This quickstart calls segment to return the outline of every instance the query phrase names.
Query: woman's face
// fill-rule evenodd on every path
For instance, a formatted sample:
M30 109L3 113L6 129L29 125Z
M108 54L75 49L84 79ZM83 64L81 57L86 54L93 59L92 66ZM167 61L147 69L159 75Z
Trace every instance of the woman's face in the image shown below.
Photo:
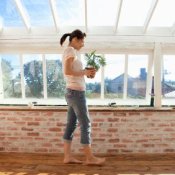
M76 50L80 50L84 45L84 38L82 39L73 38L72 41L73 46Z

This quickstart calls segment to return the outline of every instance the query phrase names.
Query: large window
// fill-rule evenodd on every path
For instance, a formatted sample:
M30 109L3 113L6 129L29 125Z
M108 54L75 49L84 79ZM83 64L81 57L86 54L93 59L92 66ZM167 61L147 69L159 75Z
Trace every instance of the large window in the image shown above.
M8 99L16 99L15 105L19 102L25 104L31 101L36 101L40 104L66 104L64 96L65 90L65 82L62 71L62 54L23 54L19 55L9 54L2 54L0 57L1 65L0 70L2 73L0 77L0 89L1 93L0 98L1 104L3 100L11 104L12 100L6 101ZM131 54L127 53L113 54L103 54L106 59L106 66L99 69L94 79L85 77L86 85L86 95L88 104L92 104L99 105L99 104L106 105L110 102L115 102L120 105L150 105L150 95L148 95L151 90L151 83L152 69L150 69L150 54L144 53L140 54ZM173 87L174 83L174 68L170 65L174 65L174 56L164 56L164 73L163 80L167 87ZM85 67L84 53L81 57L84 67ZM163 95L166 97L172 96L167 91Z
M63 77L62 68L62 64L61 55L58 55L50 54L45 56L46 58L46 66L47 84L47 97L50 98L64 98L65 86L65 82Z
M1 69L2 77L1 82L2 80L1 86L3 86L3 90L4 98L21 98L21 76L20 63L19 56L17 55L2 55L0 56L1 64Z
M131 98L138 99L138 98L142 99L146 97L146 86L147 74L148 60L148 56L146 55L129 55L128 58L128 68L127 85L127 94L128 98Z
M62 62L61 55L57 54L25 54L21 55L9 54L2 54L0 57L0 104L24 104L35 101L39 104L65 104L64 96L65 92L65 82L62 71Z
M38 55L32 54L34 55L24 55L24 69L25 87L25 96L28 98L43 98L43 70L42 68L43 64L42 59L42 55Z
M105 84L105 98L110 99L123 98L124 86L124 81L125 63L125 55L110 54L106 54L108 55L105 55L107 64L104 69L105 69L104 75L105 73L105 80L104 78Z
M164 55L163 60L162 78L162 94L163 98L175 98L175 55Z

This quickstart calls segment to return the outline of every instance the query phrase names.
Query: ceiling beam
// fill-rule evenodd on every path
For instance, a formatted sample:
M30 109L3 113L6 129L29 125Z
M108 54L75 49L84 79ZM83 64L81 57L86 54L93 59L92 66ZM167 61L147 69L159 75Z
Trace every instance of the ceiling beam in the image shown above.
M123 47L125 47L125 43L127 46L127 43L132 43L131 47L136 47L132 44L135 43L149 43L147 44L158 42L165 44L168 43L175 44L175 37L169 36L170 37L161 36L163 37L157 36L114 36L115 35L107 36L105 35L101 36L97 36L91 35L93 36L88 36L86 39L86 43L91 43L91 47L97 43L98 47L105 46L107 47L111 42L111 45L114 44L113 48L116 45L113 43L118 43L122 42L123 43ZM28 47L29 44L33 44L36 43L39 45L43 45L56 44L57 48L58 46L58 38L62 37L60 36L62 35L48 35L46 38L46 35L45 35L38 37L27 36L21 37L19 39L19 37L15 35L14 37L10 36L6 37L1 37L0 40L0 48L9 44L14 46L17 44L24 44L25 42L25 46Z
M15 3L20 14L27 29L29 32L31 30L31 26L28 13L27 12L23 5L22 6L21 0L14 0Z
M147 17L144 24L143 30L143 34L145 34L147 30L149 24L154 12L159 0L153 0L151 6L147 15Z
M57 10L56 5L56 1L54 0L50 0L50 4L53 17L55 26L57 33L59 30L59 22L58 24L59 19Z
M117 12L116 20L114 33L115 35L118 29L118 25L121 12L121 11L123 0L120 0L118 5Z
M87 17L87 0L84 0L85 12L85 31L87 34L88 30Z
M101 37L105 35L108 36L136 36L134 37L140 36L145 36L145 38L150 36L154 37L172 37L172 28L168 27L150 27L146 34L144 35L143 34L143 28L141 27L120 27L118 30L116 35L114 35L114 28L111 26L103 26L99 27L93 27L88 29L88 36L96 36ZM32 33L29 34L25 29L26 28L18 27L4 27L3 29L3 33L0 34L0 39L3 38L11 38L15 37L20 39L21 37L25 37L39 38L45 36L45 37L58 35L62 33L66 33L67 31L71 31L75 29L73 26L60 27L59 29L59 33L58 34L55 30L55 27L51 26L49 27L32 27ZM83 26L76 27L83 31L85 31L85 27Z

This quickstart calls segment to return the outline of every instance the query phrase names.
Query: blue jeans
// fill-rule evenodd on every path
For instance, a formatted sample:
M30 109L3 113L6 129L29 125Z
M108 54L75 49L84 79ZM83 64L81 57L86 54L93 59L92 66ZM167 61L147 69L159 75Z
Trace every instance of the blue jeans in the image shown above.
M66 92L65 97L68 105L67 118L67 122L65 132L63 137L65 141L72 141L73 137L74 130L75 130L79 121L80 125L81 133L81 138L80 140L81 144L86 144L84 145L91 144L91 124L87 107L86 103L85 92L86 91L81 91L69 89L66 89Z

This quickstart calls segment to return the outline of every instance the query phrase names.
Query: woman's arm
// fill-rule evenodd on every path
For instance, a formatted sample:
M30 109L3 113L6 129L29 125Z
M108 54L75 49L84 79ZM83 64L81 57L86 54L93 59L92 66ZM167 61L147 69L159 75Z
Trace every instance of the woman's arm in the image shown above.
M74 57L69 57L69 58L65 60L64 67L64 74L66 75L81 76L85 76L83 75L90 76L93 74L94 74L95 70L96 69L92 70L86 70L86 69L78 71L74 71L72 68L72 64L73 64Z

